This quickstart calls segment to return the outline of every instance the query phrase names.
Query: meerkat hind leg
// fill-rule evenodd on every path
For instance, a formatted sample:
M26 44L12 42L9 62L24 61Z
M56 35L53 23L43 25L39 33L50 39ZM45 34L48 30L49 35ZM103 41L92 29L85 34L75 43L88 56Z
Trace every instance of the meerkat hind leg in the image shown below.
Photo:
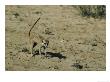
M37 42L33 42L31 48L31 54L34 55L36 54L34 53L33 52L34 47L37 45Z

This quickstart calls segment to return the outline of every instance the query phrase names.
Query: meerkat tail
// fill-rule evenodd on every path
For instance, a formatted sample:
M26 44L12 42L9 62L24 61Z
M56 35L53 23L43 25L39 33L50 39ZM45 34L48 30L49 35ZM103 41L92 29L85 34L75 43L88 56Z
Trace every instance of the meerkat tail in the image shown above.
M38 18L33 25L29 31L29 34L28 34L30 38L31 29L32 30L36 24L40 19L41 18Z

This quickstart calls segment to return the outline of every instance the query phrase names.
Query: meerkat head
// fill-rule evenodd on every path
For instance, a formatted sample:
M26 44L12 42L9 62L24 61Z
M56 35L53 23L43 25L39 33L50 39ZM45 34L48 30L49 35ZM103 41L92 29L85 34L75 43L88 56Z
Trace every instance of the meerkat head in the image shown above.
M49 44L49 41L47 40L43 40L42 43L43 47L47 48Z

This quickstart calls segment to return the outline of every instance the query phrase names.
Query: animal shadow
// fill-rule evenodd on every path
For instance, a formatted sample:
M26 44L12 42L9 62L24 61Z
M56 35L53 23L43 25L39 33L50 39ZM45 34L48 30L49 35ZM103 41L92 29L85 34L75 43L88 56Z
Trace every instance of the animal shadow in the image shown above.
M47 52L47 53L49 56L49 57L53 58L54 57L58 57L60 59L66 59L66 56L64 56L60 53Z
M60 59L66 59L66 56L64 56L60 53L47 52L47 56L45 57L51 57L49 58L58 57ZM39 55L39 52L37 51L36 50L33 56L38 55ZM42 55L45 55L45 53L42 53Z

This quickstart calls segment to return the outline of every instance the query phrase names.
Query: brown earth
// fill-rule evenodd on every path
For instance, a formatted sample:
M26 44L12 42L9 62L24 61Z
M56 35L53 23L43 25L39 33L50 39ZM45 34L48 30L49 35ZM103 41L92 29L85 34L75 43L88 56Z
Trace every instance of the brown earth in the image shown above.
M77 9L72 6L21 6L8 6L7 4L6 9L6 22L5 27L6 37L5 42L6 40L5 49L6 47L5 62L5 69L11 71L105 71L106 69L106 23L105 19L100 19L88 18L80 16L80 15ZM50 42L47 51L47 57L39 55L39 53L37 53L33 56L30 54L29 47L28 33L30 29L30 25L31 27L35 21L35 20L40 17L42 18L40 20L32 31L35 34L39 34L43 36L48 38L49 42ZM38 52L38 47L37 45L35 52Z

